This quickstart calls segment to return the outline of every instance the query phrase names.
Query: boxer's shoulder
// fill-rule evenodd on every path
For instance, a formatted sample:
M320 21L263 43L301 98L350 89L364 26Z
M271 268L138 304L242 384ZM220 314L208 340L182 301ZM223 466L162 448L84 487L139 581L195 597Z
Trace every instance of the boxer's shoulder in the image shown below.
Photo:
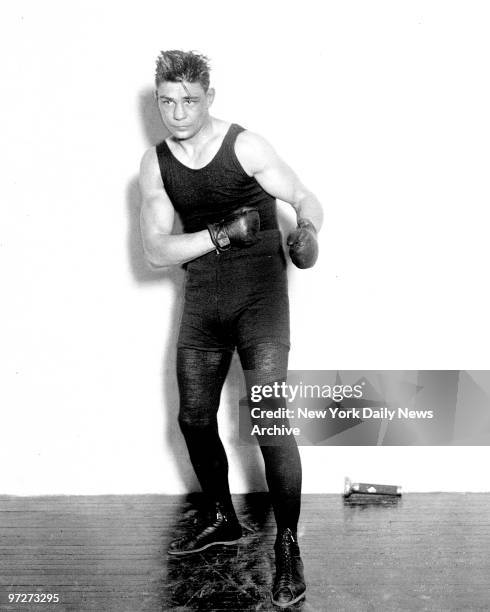
M152 146L145 151L142 157L140 164L140 173L146 174L156 172L159 168L156 146Z
M271 146L265 138L257 133L244 128L243 131L239 132L236 139L236 148L245 151L249 149L254 150L259 149L264 149L271 148Z
M274 150L267 140L259 134L248 130L244 130L238 134L235 143L235 153L241 164L248 174L252 175L261 170L275 154Z

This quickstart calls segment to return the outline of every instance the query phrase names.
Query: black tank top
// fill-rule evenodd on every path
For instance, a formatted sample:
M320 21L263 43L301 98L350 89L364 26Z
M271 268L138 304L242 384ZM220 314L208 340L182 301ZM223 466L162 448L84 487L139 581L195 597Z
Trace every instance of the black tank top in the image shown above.
M156 150L164 187L174 207L181 219L184 232L189 233L206 229L208 223L217 222L229 213L244 205L255 206L259 209L262 230L277 229L276 199L263 190L255 179L246 174L235 153L234 146L238 134L245 129L237 124L232 124L225 136L221 146L214 158L202 169L191 169L177 159L173 154L165 141L158 144Z

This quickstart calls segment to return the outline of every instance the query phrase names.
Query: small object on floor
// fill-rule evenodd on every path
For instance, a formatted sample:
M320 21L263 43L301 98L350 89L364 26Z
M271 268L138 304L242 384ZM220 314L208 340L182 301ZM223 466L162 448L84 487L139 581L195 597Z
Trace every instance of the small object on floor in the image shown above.
M185 555L199 552L212 546L221 545L229 545L237 543L242 538L242 528L233 510L225 510L220 503L215 503L212 515L208 521L194 532L183 536L171 542L167 552L171 555Z
M346 476L344 486L344 497L348 497L353 494L378 495L384 495L401 497L401 487L396 485L371 484L369 483L354 483Z
M304 577L304 570L296 537L291 530L288 528L279 532L277 536L275 545L276 573L271 593L271 599L274 604L280 607L285 608L293 605L305 597L306 587Z

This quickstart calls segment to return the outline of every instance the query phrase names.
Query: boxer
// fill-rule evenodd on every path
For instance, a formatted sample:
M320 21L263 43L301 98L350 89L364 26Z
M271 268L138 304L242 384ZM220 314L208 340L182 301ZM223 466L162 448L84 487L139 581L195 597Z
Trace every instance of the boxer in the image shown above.
M290 204L296 212L297 227L287 238L290 259L299 269L313 267L318 255L317 233L322 225L322 207L314 194L310 192L264 138L237 125L217 118L209 113L216 93L210 85L209 59L195 52L162 51L157 60L155 80L158 109L170 136L144 153L140 170L142 240L146 257L153 268L181 265L185 268L185 298L177 347L177 377L180 397L179 422L195 472L210 509L196 530L170 543L168 554L178 556L193 554L213 546L234 544L243 536L232 502L228 481L228 461L218 432L217 417L221 391L234 351L238 351L248 388L286 380L289 348L289 310L285 254L277 221L276 198ZM275 545L276 572L271 592L272 601L279 607L289 607L304 597L306 588L297 536L301 496L301 461L294 436L283 436L272 443L260 444L277 530ZM181 217L183 233L172 234L175 212ZM287 421L273 418L262 425L282 425Z

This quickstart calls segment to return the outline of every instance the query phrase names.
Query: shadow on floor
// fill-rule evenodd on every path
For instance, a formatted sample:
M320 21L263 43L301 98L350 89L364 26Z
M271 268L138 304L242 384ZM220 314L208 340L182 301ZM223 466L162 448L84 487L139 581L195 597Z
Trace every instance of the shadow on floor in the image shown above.
M236 611L253 610L280 610L271 603L269 593L274 571L274 561L273 546L275 535L275 525L268 496L261 493L242 496L236 505L237 513L244 528L244 536L239 543L229 546L216 546L201 552L183 557L166 557L166 573L162 585L162 609L182 612L186 610L232 610ZM198 494L192 494L184 498L174 529L165 544L175 537L182 535L195 524L203 505L203 498ZM287 610L304 610L302 603Z

